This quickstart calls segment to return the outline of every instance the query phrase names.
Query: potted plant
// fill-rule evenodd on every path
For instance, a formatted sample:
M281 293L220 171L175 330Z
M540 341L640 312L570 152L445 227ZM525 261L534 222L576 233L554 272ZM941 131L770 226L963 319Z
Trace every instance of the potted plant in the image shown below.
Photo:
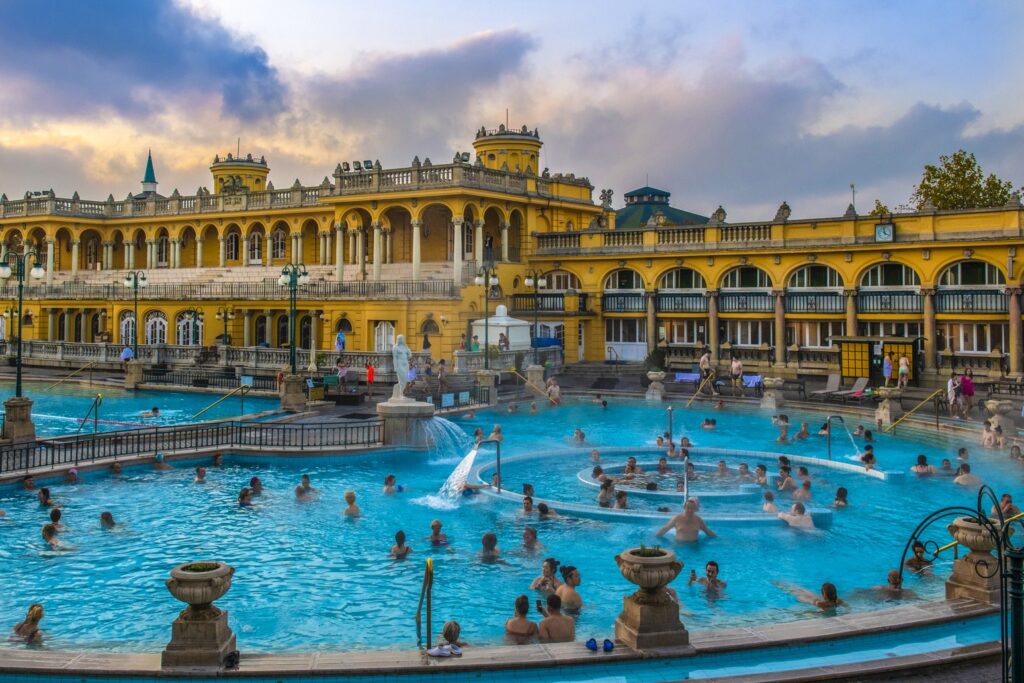
M664 348L657 347L647 355L643 363L644 375L641 379L641 386L646 389L652 382L660 382L664 380L666 374L665 369L667 353Z
M642 603L657 603L667 598L664 589L682 570L683 564L678 561L674 552L657 546L652 547L642 546L626 550L614 557L623 577L640 588L632 597Z

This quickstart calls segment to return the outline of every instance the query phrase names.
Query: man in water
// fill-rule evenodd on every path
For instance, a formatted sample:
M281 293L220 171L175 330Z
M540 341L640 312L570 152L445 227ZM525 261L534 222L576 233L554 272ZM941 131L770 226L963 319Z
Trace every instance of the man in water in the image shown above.
M691 570L688 585L698 584L704 586L710 591L718 591L726 588L726 583L718 578L719 572L719 565L715 560L709 560L705 566L705 577L697 577L695 570Z
M659 538L671 529L675 528L675 537L677 542L694 542L698 540L699 532L703 531L709 538L715 538L716 534L708 528L701 517L697 513L697 502L691 499L686 501L682 512L672 517L656 534Z
M163 471L172 469L170 465L165 462L164 454L159 452L155 453L154 469Z
M923 543L919 540L915 540L912 545L912 549L913 557L906 561L904 565L919 573L932 567L932 561L924 557L926 549Z
M539 637L542 642L571 642L575 640L575 621L572 617L561 614L562 599L556 594L552 593L547 598L547 610L543 610L543 605L538 598L538 611L546 617L539 623Z
M356 495L354 491L349 490L344 493L344 499L347 505L342 514L347 517L357 517L361 516L361 510L356 503Z
M442 533L442 522L436 518L430 523L431 534L426 539L434 546L442 546L448 544L448 539L446 535Z
M159 407L155 406L148 411L144 411L140 413L140 417L144 419L151 418L155 418L159 417L160 413Z
M790 527L801 529L814 529L813 519L806 512L805 506L801 502L797 502L792 505L790 512L782 512L778 513L778 518L788 523Z
M993 505L990 516L998 519L1000 511L1005 522L1007 518L1020 514L1020 509L1013 502L1012 495L1004 492L998 505Z
M524 527L523 536L523 546L525 550L531 551L535 551L539 550L543 547L538 538L537 529L531 526Z
M979 487L984 483L981 479L971 473L971 468L969 464L965 462L959 466L959 475L954 479L954 483L962 486L973 487Z
M303 474L301 478L301 483L296 487L295 492L297 501L304 502L312 500L317 490L311 486L310 479L308 474Z
M205 475L207 471L205 467L201 466L197 466L195 470L196 474L194 479L194 483L198 484L202 484L206 483Z

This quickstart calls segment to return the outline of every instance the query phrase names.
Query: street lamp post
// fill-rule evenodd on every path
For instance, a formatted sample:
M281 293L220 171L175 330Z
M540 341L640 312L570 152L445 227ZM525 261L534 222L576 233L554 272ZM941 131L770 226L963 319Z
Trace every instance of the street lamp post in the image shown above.
M547 286L546 279L540 271L535 270L531 270L526 273L525 286L528 288L532 287L534 291L534 323L531 338L531 345L534 355L534 363L537 362L538 353L537 340L539 336L539 290Z
M217 308L216 315L216 319L222 321L223 323L222 346L227 347L228 345L228 322L235 319L235 313L233 307L222 307Z
M134 311L132 341L133 358L138 360L138 330L139 324L138 309L139 289L144 288L147 284L146 274L142 271L129 271L126 275L124 281L124 287L133 289Z
M278 280L279 286L289 287L289 342L291 375L297 375L296 345L295 341L296 333L297 303L297 293L298 287L308 285L310 278L304 263L285 265Z
M484 330L485 334L484 347L484 367L489 370L489 296L491 287L498 285L497 269L492 265L485 265L480 268L477 275L474 280L476 285L484 285Z
M14 254L8 253L7 260L0 265L0 279L7 281L13 274L17 279L18 287L18 295L16 315L17 319L16 366L16 398L22 398L22 332L23 310L23 292L26 275L26 267L30 257L33 264L28 274L34 279L39 280L45 276L45 271L40 262L39 252L32 247L21 254ZM12 271L11 261L15 265Z

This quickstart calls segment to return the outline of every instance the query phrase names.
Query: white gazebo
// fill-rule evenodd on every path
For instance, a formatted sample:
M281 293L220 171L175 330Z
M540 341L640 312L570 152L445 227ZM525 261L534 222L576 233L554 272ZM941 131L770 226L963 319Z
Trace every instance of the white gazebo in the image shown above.
M509 317L506 305L498 305L494 315L485 319L480 319L472 322L472 335L477 336L482 351L484 350L485 336L485 324L487 328L487 341L492 345L497 346L500 333L504 333L509 338L509 350L514 351L529 350L531 346L530 322Z

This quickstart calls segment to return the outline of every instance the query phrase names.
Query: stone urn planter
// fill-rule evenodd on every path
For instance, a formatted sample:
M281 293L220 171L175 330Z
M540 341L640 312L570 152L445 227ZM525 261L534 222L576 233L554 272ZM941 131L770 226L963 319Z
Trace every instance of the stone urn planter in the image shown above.
M188 604L172 625L172 639L162 654L161 663L163 667L222 667L226 656L236 650L236 639L227 622L228 613L216 607L211 603L225 595L230 588L234 570L232 566L217 561L185 563L171 570L171 578L164 583L175 598Z
M662 400L664 395L665 388L663 382L666 376L666 372L659 370L647 371L646 376L650 383L647 389L646 396L647 400Z
M784 378L776 377L766 377L762 380L763 386L763 391L760 403L760 407L773 410L785 406L785 399L782 390L785 382Z
M1010 400L991 399L984 402L984 406L990 415L989 419L993 427L997 426L1001 427L1004 437L1010 437L1017 436L1017 431L1011 414L1014 409L1014 405Z
M958 517L946 527L956 542L969 551L962 555L954 562L953 571L945 586L947 599L968 598L992 604L998 604L1000 597L999 575L997 559L991 552L996 546L996 540L990 534L987 528L974 518L968 517Z
M887 426L898 420L902 416L903 412L901 405L901 400L903 393L902 389L894 387L881 387L874 390L874 393L882 399L876 409L875 417L877 423Z
M679 619L679 605L671 599L665 587L678 576L684 565L676 559L674 551L657 548L646 548L642 546L624 551L614 558L623 577L638 587L637 591L623 599L623 609L615 622L615 634L618 639L635 649L688 645L688 633Z

